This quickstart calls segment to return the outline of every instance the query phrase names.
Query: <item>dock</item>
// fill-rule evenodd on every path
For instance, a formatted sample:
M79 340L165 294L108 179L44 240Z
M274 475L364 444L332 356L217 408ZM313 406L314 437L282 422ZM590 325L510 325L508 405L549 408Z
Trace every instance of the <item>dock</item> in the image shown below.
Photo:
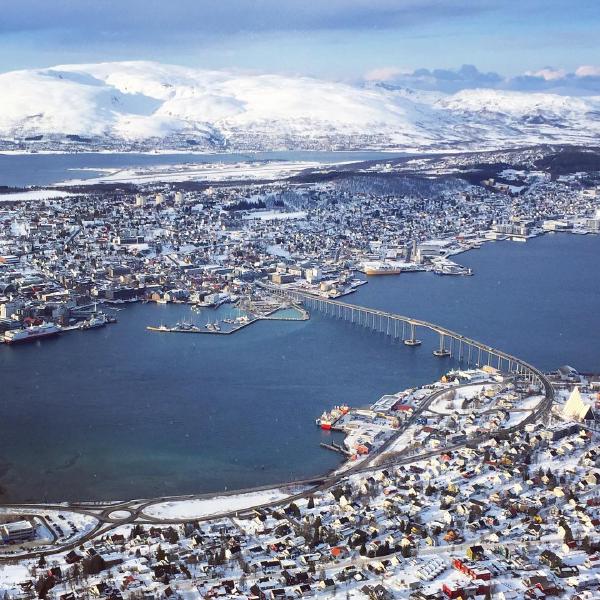
M246 321L240 323L230 328L222 328L218 329L212 328L205 328L194 325L190 327L147 326L146 329L150 331L164 333L210 334L229 335L237 332L259 321L304 321L310 319L310 313L302 306L293 305L292 308L299 313L299 317L285 316L275 316L276 312L287 309L280 307L276 308L263 315L256 315Z
M332 444L328 444L321 441L320 446L329 450L344 454L345 456L350 457L352 456L352 453L344 448L340 445L335 442L330 443Z

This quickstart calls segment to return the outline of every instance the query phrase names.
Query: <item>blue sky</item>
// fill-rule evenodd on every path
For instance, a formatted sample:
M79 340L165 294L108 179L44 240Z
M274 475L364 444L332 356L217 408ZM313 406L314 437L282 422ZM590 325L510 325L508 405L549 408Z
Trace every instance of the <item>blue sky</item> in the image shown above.
M443 80L462 65L476 65L480 73L495 72L515 83L527 71L533 77L556 81L558 77L549 73L571 76L585 65L590 75L600 75L588 69L600 66L600 0L131 0L0 0L0 71L65 63L122 60L154 60L205 68L220 68L303 74L333 79L352 80L380 78L392 81L414 80L413 72L420 72L433 88L440 73ZM582 77L571 77L570 84Z

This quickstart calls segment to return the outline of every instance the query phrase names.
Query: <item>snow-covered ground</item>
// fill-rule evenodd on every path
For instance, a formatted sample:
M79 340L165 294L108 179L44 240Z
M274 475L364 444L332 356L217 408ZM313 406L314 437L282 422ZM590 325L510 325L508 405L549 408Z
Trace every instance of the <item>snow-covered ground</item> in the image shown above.
M4 194L0 194L0 202L6 202L35 201L73 196L74 194L57 190L47 189L41 189L39 190L33 190L25 192L20 192Z
M146 514L153 517L165 519L189 519L200 518L232 511L239 511L263 504L286 499L290 494L276 489L237 495L222 496L206 499L172 501L155 504L144 510Z
M83 179L79 178L70 179L57 184L62 186L89 185L104 183L152 183L166 181L177 182L194 181L218 182L244 180L276 180L288 177L306 169L317 167L321 163L309 162L290 162L275 161L269 162L211 163L201 165L191 164L169 165L130 169L97 169L102 171L102 175L95 177Z

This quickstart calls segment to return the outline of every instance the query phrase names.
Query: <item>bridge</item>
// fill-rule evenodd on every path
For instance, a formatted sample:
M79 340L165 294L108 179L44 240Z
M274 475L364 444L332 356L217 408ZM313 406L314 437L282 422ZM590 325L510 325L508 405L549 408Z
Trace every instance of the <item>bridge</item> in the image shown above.
M517 357L439 325L426 321L371 308L313 295L293 288L285 288L264 284L261 287L276 295L304 305L308 309L316 310L328 316L350 322L403 342L406 346L413 347L421 346L422 342L418 337L419 331L427 330L438 336L439 344L433 351L434 355L441 358L452 357L468 366L482 367L486 365L507 373L513 374L544 390L544 399L521 425L533 422L550 411L554 396L554 391L550 382L542 372L532 365Z

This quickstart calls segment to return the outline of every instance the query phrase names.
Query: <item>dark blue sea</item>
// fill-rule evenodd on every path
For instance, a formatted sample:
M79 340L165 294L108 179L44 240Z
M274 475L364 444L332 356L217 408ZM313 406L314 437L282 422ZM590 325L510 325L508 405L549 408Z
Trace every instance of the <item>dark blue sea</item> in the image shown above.
M146 330L146 325L171 324L194 315L187 306L136 304L118 312L119 323L94 331L68 333L58 338L18 347L0 346L1 401L0 410L1 435L0 478L4 501L120 499L242 488L320 474L338 465L338 455L318 447L330 435L317 429L313 420L333 404L368 405L382 395L435 380L453 365L449 359L435 359L431 353L435 340L428 338L421 348L411 349L363 329L316 314L307 322L259 322L232 336L152 333ZM473 268L474 277L442 277L427 273L374 277L346 300L437 322L517 355L548 371L566 363L585 371L600 372L600 237L565 235L539 237L526 243L496 242L456 257L457 261ZM197 318L201 325L209 314Z

